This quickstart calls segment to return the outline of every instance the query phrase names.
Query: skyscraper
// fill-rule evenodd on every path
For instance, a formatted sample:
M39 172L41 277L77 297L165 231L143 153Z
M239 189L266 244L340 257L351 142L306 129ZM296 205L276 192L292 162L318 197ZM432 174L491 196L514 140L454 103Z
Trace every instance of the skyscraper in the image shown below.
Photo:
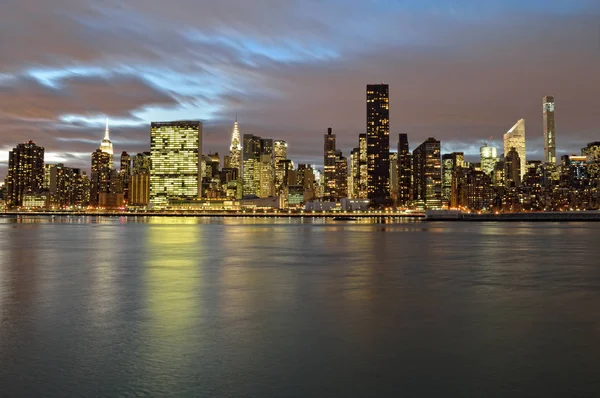
M149 152L137 153L133 158L132 174L150 173L151 165L151 153Z
M284 161L287 159L287 149L288 147L286 142L281 140L275 140L274 143L274 156L275 178L275 187L276 191L280 191L285 184L285 178L286 170Z
M442 157L442 196L446 201L451 202L452 185L453 177L458 168L465 168L464 156L464 152L455 152L448 154L444 154Z
M368 168L367 141L367 134L359 134L359 166L359 173L358 188L357 192L358 198L364 199L368 199Z
M545 163L556 164L556 146L555 111L554 96L545 96L543 99L543 118L544 140L544 155L545 153L544 161Z
M394 201L397 199L398 191L398 153L393 152L389 154L390 164L390 196Z
M347 158L343 155L341 151L336 151L335 172L335 197L337 200L348 197L348 165Z
M110 153L102 151L100 148L92 153L91 166L91 192L90 201L92 205L98 205L99 203L100 194L110 192L110 182L112 167L112 156Z
M519 154L517 150L513 146L505 156L505 181L506 187L518 187L521 185L522 175L521 167L522 161Z
M413 151L413 201L420 207L426 209L439 209L442 205L442 177L440 148L441 146L440 141L433 138L429 138Z
M250 134L243 134L243 196L254 195L258 196L260 192L260 185L261 138Z
M409 150L409 146L407 134L399 134L398 149L398 203L402 206L406 206L410 203L411 183L412 178L411 173L412 168L411 161L411 155Z
M131 174L131 156L125 151L123 151L120 158L120 173L122 180L125 199L128 199L129 187L129 182Z
M23 195L28 192L37 193L42 189L44 182L44 177L45 173L44 166L44 148L38 146L31 140L25 143L18 144L9 154L8 174L6 179L7 189L7 203L8 207L17 207L23 205Z
M521 178L524 176L526 168L526 148L525 125L525 119L520 119L508 132L504 134L504 155L505 157L512 148L516 148L515 149L519 156L520 162L520 168Z
M332 132L332 128L330 126L324 136L324 188L323 199L326 200L332 201L336 199L336 137Z
M481 169L486 175L491 176L494 170L495 166L498 161L497 152L497 148L490 146L486 143L480 149L480 155Z
M367 107L367 141L368 187L368 196L372 204L384 204L388 202L390 197L389 152L389 86L386 84L376 84L372 85L367 85L366 95Z
M105 133L104 138L101 143L100 148L101 151L107 153L111 156L111 162L112 162L113 150L113 145L109 137L109 132L108 119L107 117L106 122Z
M166 206L170 198L190 199L202 197L201 171L202 141L202 123L198 121L173 121L171 122L151 122L151 161L150 184L150 202L153 206L160 207Z
M230 164L225 166L229 168L234 168L238 169L238 174L239 176L241 171L242 165L242 147L240 139L239 124L238 126L237 115L233 128L230 148L229 163Z

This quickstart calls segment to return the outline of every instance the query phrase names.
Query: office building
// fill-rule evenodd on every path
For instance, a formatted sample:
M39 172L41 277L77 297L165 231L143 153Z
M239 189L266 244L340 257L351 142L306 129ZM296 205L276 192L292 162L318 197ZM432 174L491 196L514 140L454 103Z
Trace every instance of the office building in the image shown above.
M543 119L544 141L544 162L555 165L556 163L556 138L555 115L555 105L553 96L545 96L543 99Z
M504 134L504 156L506 157L509 151L514 147L519 156L520 162L520 166L521 178L524 176L526 168L526 147L525 124L525 119L521 119L515 123L515 124L508 132Z
M497 156L497 150L494 146L489 146L486 142L480 149L480 155L481 169L486 175L491 176L496 164L499 160Z
M403 134L399 134L398 149L398 169L397 173L398 177L398 194L397 201L400 206L408 206L411 200L412 163L411 154L409 150L408 134Z
M174 121L170 122L151 122L151 152L150 193L150 204L155 207L167 207L169 199L190 199L202 197L201 171L202 149L202 123L198 121Z
M449 203L451 202L451 192L452 188L453 174L460 168L465 168L464 153L462 152L455 152L448 154L444 154L442 157L442 196L445 201Z
M335 174L335 196L336 200L348 197L348 165L347 158L343 155L341 151L336 151Z
M367 199L368 195L368 171L367 138L367 134L359 134L359 176L357 197L361 199Z
M521 172L521 168L522 162L519 154L516 148L512 147L509 151L507 155L505 155L505 183L506 187L510 188L512 187L516 188L520 187L523 173Z
M366 95L367 125L367 174L368 180L367 184L368 196L372 204L388 204L390 197L390 193L389 138L389 86L386 84L367 85Z
M285 160L287 160L287 150L288 146L286 142L281 140L275 140L274 143L274 157L275 179L275 189L277 192L282 190L286 183L286 165Z
M23 205L23 195L27 193L37 193L43 189L45 171L44 168L44 148L39 146L31 140L25 143L18 144L13 150L9 152L8 173L6 178L7 192L6 202L8 207L18 207Z
M389 171L390 179L390 195L391 199L395 202L397 200L398 194L398 153L394 152L389 154L390 172Z
M417 207L425 209L440 209L442 206L442 177L440 147L441 147L440 141L433 138L429 138L413 151L413 200Z
M336 136L332 133L332 129L330 126L324 136L324 186L323 199L327 201L332 201L336 200L336 193L337 189L336 184L336 161L337 157L336 152Z
M243 197L253 195L258 197L260 189L260 179L261 145L261 138L250 134L243 134Z

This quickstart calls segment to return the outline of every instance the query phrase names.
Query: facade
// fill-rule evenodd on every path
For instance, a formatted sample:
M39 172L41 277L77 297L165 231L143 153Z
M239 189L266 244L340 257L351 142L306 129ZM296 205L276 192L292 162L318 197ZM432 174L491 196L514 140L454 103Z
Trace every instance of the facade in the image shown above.
M242 147L241 140L237 118L237 116L233 127L230 147L230 151L228 163L225 167L229 168L233 168L238 169L240 172L242 168Z
M8 172L6 180L7 190L7 194L6 203L8 207L18 207L23 205L23 194L30 193L36 194L42 190L44 183L45 170L44 167L44 148L38 146L31 140L27 142L19 144L9 153Z
M504 156L506 157L509 151L514 147L519 156L520 160L521 179L524 176L526 168L526 147L525 124L525 119L520 119L508 132L504 134Z
M544 163L556 164L556 138L555 115L555 105L553 96L545 96L543 99L543 118L544 140Z
M336 188L335 195L336 200L348 197L348 162L346 157L344 157L341 151L336 151L335 174L335 184Z
M243 134L243 196L253 195L257 196L259 195L260 173L261 138L250 134Z
M391 199L395 202L397 200L398 192L398 153L394 152L389 154L390 164L390 195Z
M201 172L202 140L202 123L198 121L174 121L170 122L151 122L151 159L150 182L150 204L157 207L166 207L170 198L190 199L202 196Z
M442 157L442 196L445 201L449 203L451 202L453 176L457 169L461 168L465 168L464 153L462 152L454 152L449 154L444 154Z
M132 166L132 170L131 174L150 173L151 167L151 153L149 152L137 153L133 158Z
M519 155L518 151L513 146L505 157L505 184L507 188L515 187L519 187L522 181L521 177L523 174L521 171L521 166L522 162Z
M324 188L323 199L326 200L332 201L336 199L336 193L337 189L336 184L336 136L332 133L332 129L330 126L324 136Z
M261 198L265 198L275 196L275 176L273 164L274 164L273 159L272 153L265 153L260 155L260 173L259 192L257 196Z
M412 163L411 154L409 150L408 134L403 134L399 134L398 147L398 165L397 169L398 181L398 191L397 198L399 206L408 206L411 200Z
M275 140L274 143L274 157L275 179L275 191L281 191L286 184L286 165L284 161L287 160L287 150L288 146L286 142L281 140Z
M132 206L146 206L149 204L150 194L150 173L138 173L134 174L130 177L129 190L129 200L128 204Z
M413 201L419 208L428 209L440 209L442 206L442 177L440 148L441 146L440 141L433 138L429 138L413 151Z
M98 206L100 193L109 192L110 186L110 179L112 168L112 155L99 149L92 153L91 168L91 194L90 203Z
M481 169L486 175L491 176L496 164L499 160L497 156L497 151L495 147L489 146L486 142L480 149L480 155Z
M48 188L49 198L49 204L54 207L61 208L76 205L77 186L79 179L80 170L66 167L62 164L57 164L50 167L50 172Z
M131 156L125 151L123 151L120 158L120 173L123 184L124 196L127 201L128 198L129 186L130 176L131 178L132 165Z
M357 197L365 200L368 196L368 175L367 136L366 134L359 134L359 166L359 176L357 193Z
M390 169L389 152L389 86L386 84L374 84L372 85L367 85L366 93L367 149L367 175L368 179L367 184L368 197L374 205L389 203L390 195L390 177L389 173Z

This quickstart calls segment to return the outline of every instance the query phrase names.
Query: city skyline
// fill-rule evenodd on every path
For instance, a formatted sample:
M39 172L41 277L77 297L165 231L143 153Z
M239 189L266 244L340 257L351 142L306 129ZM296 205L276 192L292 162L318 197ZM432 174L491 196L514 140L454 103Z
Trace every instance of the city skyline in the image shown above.
M557 159L596 139L598 127L593 120L598 103L593 82L600 64L597 25L600 4L587 1L518 2L514 1L466 2L450 5L440 2L401 1L367 8L363 2L327 3L295 2L267 8L268 3L229 1L220 4L202 3L202 18L188 18L199 7L143 7L134 1L124 5L110 2L100 5L85 1L58 0L49 11L47 3L32 1L14 3L0 18L3 37L13 38L0 44L7 55L0 63L0 176L5 176L8 150L16 143L31 139L46 147L47 162L60 162L87 169L89 153L94 151L107 114L111 121L111 138L116 148L132 153L150 150L146 131L150 121L195 119L203 121L206 151L225 153L230 141L231 125L236 111L246 133L286 140L291 158L317 165L322 155L311 150L321 145L323 127L332 126L337 134L337 146L346 154L355 146L355 135L364 132L364 84L384 81L390 85L390 136L407 133L414 144L434 135L442 142L442 152L462 151L474 160L484 139L497 147L511 120L527 119L529 158L543 159L543 133L539 97L553 94L557 100ZM356 22L381 21L357 33ZM148 29L160 18L160 28Z

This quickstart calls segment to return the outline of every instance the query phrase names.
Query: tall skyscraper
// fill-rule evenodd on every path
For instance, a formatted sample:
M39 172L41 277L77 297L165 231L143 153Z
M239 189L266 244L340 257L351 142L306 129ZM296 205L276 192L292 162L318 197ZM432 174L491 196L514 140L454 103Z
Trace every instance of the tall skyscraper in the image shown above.
M120 158L120 173L122 180L123 187L125 199L128 200L129 186L129 181L130 179L132 166L131 161L131 156L125 151L123 151Z
M521 167L522 161L518 152L516 148L512 147L509 151L505 156L505 181L506 187L520 187L522 179L522 174Z
M91 166L91 192L90 203L93 205L98 205L99 203L100 194L110 192L110 183L112 167L112 156L110 153L102 151L99 147L96 151L92 153Z
M389 86L386 84L376 84L372 85L367 85L366 95L367 107L367 151L368 173L368 196L372 204L384 204L388 202L390 197L389 152Z
M494 170L496 164L499 160L497 156L497 148L490 146L486 143L480 149L480 154L481 170L487 175L491 177Z
M230 164L225 166L229 168L234 168L238 169L238 175L242 174L241 173L242 165L242 147L240 139L241 139L239 129L238 120L237 122L237 115L233 128L230 148L229 163Z
M336 136L332 133L332 129L330 126L324 136L324 191L323 196L324 200L334 201L336 197Z
M336 200L348 197L348 165L347 158L343 155L341 151L336 151L335 172L335 196Z
M407 134L403 134L399 134L398 149L398 203L402 206L406 206L410 203L411 197L412 163Z
M287 150L288 146L286 142L281 140L275 140L274 143L274 156L275 178L275 187L276 191L280 191L285 185L286 165L284 161L287 159Z
M38 146L31 140L27 142L19 144L9 153L8 174L6 179L7 189L7 203L8 207L18 207L23 205L23 195L28 192L37 193L42 189L44 182L44 177L45 173L44 166L44 148Z
M151 161L150 184L150 202L153 206L160 207L166 206L170 198L189 199L202 197L201 163L202 151L202 123L198 121L173 121L171 122L151 122Z
M544 149L545 153L544 162L556 165L556 143L555 114L555 105L553 96L545 96L543 99L543 118L544 140Z
M453 177L458 168L465 168L464 156L464 152L455 152L448 154L444 154L442 157L442 196L446 201L451 202L452 185Z
M243 134L243 196L254 195L258 196L260 192L260 185L261 138L250 134Z
M525 119L520 119L508 132L504 134L504 155L505 157L512 148L515 148L519 156L520 160L520 166L521 178L524 176L526 168L526 147L525 124Z
M364 134L359 134L359 170L358 193L358 198L363 199L368 199L368 166L367 143L367 133Z
M360 153L359 148L355 148L351 150L350 159L350 166L348 184L348 197L353 199L358 197L360 177L359 160Z
M110 154L112 161L113 151L113 145L109 137L109 133L108 118L106 120L106 124L104 138L101 143L100 148L101 151Z
M132 167L132 174L148 173L149 175L151 168L151 153L149 152L137 153L133 158Z
M390 164L390 195L391 199L396 200L398 195L398 153L393 152L389 154Z
M441 146L440 141L433 138L429 138L413 151L413 199L417 206L426 209L438 209L442 207L442 177L440 148Z

